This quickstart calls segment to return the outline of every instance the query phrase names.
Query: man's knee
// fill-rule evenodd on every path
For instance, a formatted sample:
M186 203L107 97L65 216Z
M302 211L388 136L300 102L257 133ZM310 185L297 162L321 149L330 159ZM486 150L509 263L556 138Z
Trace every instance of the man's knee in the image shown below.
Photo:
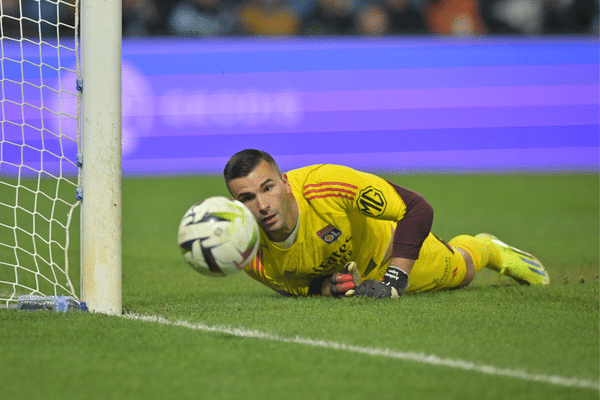
M454 250L460 254L463 258L465 262L466 268L466 273L464 278L462 282L456 287L457 289L462 288L466 286L474 279L476 272L474 264L472 259L468 252L460 248L454 248Z

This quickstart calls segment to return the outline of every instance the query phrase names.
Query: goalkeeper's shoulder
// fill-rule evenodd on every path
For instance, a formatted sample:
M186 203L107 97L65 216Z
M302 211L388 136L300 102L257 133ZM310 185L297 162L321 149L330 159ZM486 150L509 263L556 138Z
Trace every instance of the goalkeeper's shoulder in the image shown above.
M290 180L300 182L302 186L307 184L322 183L338 181L343 181L345 176L353 176L351 175L359 172L349 167L333 164L315 164L292 170L286 173Z

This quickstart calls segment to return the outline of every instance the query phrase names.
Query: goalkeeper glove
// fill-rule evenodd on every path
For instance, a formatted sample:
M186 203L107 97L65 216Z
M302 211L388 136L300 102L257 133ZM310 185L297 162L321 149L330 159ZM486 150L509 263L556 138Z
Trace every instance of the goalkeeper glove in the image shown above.
M360 283L361 278L356 263L352 261L353 262L348 262L341 273L337 273L332 276L328 284L331 295L338 298L345 297L350 297L354 295L355 289Z
M389 267L384 276L383 281L370 280L366 280L356 288L355 293L356 296L365 296L378 299L387 298L396 298L402 295L408 287L408 274L404 271L398 268L393 267Z

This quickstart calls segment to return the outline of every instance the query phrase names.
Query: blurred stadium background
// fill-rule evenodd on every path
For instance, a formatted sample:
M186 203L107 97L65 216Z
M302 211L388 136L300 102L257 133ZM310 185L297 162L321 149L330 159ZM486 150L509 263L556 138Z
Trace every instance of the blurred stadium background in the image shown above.
M599 77L598 0L123 0L123 171L125 175L219 174L229 155L251 146L269 151L280 159L283 169L323 162L346 164L361 169L393 173L528 172L596 172L599 165ZM2 0L3 14L53 22L59 14L72 12L72 7L59 7L51 0ZM28 30L27 21L13 27L14 19L2 18L5 36L12 30ZM56 29L42 22L43 36L56 35ZM19 45L4 45L5 54L22 51ZM61 107L75 111L74 101L65 100ZM75 65L75 59L62 58L61 65ZM75 132L75 126L63 128L62 132Z

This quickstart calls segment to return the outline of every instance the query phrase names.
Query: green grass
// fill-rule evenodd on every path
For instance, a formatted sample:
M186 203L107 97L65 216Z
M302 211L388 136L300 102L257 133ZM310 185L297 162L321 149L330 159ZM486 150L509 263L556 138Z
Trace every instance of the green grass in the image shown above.
M524 287L484 270L469 287L458 291L405 296L397 301L376 301L369 299L284 298L241 274L220 280L200 276L185 264L175 241L178 222L189 206L204 197L227 194L219 177L199 177L126 179L123 184L123 306L130 313L160 316L169 320L258 331L278 337L323 340L347 345L430 355L527 373L599 382L599 200L598 175L559 175L387 176L393 181L424 194L436 211L433 232L448 240L457 235L489 232L538 256L550 271L550 287ZM0 399L64 398L191 399L204 398L233 399L401 399L598 399L598 389L570 387L382 356L273 340L237 336L226 331L208 332L198 329L92 314L62 314L0 310L2 373ZM78 263L78 248L71 249L72 263Z

